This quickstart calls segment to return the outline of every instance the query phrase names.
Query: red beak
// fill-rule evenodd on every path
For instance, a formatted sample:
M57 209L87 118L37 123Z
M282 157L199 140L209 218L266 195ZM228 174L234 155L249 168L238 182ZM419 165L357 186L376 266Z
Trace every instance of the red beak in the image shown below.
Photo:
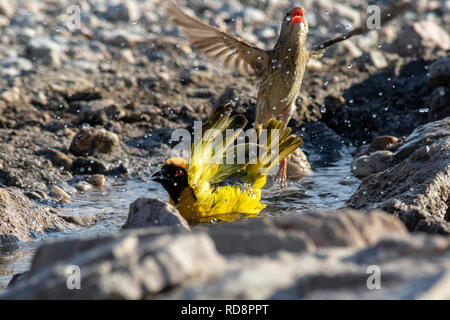
M305 21L304 9L300 7L296 7L292 9L291 14L291 23L294 25L298 23L305 23L306 19Z

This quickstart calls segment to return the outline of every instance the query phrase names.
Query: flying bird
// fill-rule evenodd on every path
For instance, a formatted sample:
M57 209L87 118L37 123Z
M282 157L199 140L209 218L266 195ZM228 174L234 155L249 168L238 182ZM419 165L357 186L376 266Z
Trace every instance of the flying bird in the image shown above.
M256 102L255 125L263 125L271 118L281 117L282 129L286 128L291 117L296 108L295 102L299 94L304 74L310 58L320 58L327 47L356 35L370 31L366 25L352 30L347 34L339 36L316 45L308 50L306 46L308 31L308 24L305 10L300 7L294 7L286 13L282 22L279 36L273 49L269 50L263 50L239 38L222 31L182 11L174 1L168 1L167 10L175 23L182 27L185 32L195 46L209 55L220 60L227 66L245 74L257 76L260 80L260 84ZM409 5L409 1L403 2L399 1L388 10L389 14L382 18L382 25L394 18ZM287 161L282 159L277 177L282 185L286 182L286 173Z

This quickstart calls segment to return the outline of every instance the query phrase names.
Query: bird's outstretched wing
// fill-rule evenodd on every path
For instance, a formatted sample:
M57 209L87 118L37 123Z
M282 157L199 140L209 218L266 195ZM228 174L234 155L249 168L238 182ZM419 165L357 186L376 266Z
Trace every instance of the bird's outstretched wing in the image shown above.
M228 162L226 158L229 153L235 148L235 141L247 123L246 118L242 115L237 115L230 118L231 110L231 106L223 106L214 111L206 122L202 135L194 135L194 140L192 145L190 161L187 171L189 183L199 201L206 200L212 190L211 186L223 182L229 177L245 167L248 163L237 164L237 161Z
M174 22L183 28L183 29L195 46L213 57L222 61L227 66L235 69L240 72L247 74L254 74L258 76L263 74L265 68L268 64L269 57L266 52L238 38L232 36L189 15L182 11L174 1L170 0L166 6L167 12L171 15Z
M272 118L271 118L263 128L260 124L256 127L258 134L259 140L264 140L266 141L261 144L264 145L266 150L258 156L258 162L255 164L249 164L246 168L247 177L249 181L253 183L257 181L259 177L267 175L280 161L284 159L298 148L303 142L301 137L291 134L292 130L290 127L282 129L283 122ZM265 131L265 138L261 139L261 134L264 129Z

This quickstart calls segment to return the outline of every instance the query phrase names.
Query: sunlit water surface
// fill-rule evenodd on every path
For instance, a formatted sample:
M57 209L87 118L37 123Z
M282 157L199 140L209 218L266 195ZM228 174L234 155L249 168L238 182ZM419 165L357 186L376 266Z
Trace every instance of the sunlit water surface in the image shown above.
M28 270L35 250L44 241L65 238L80 238L98 236L110 232L117 232L126 220L130 203L140 197L152 197L167 201L168 199L166 192L156 182L133 179L125 181L117 180L109 181L103 190L93 190L77 194L72 199L72 203L62 209L62 214L82 217L91 216L97 221L90 225L67 231L49 234L41 236L35 240L14 245L0 246L0 288L5 287L10 280L13 274L20 273ZM329 166L315 169L313 175L304 178L296 182L290 182L285 188L281 189L275 185L269 183L263 191L263 198L268 207L262 213L274 216L283 214L290 211L295 211L300 213L305 210L324 210L341 208L345 205L345 201L353 194L358 185L358 180L349 174L351 156L349 155Z

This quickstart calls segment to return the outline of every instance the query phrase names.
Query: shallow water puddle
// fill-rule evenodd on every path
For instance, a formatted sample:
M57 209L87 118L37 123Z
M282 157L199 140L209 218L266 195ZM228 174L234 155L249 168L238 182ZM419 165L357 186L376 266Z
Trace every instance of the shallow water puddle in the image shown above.
M44 240L88 237L100 235L105 233L118 231L126 220L130 203L140 197L152 197L167 201L168 197L164 189L156 182L131 179L126 181L116 180L108 183L103 190L92 190L75 195L72 199L72 203L62 209L62 214L86 218L94 221L86 226L67 231L44 235L33 241L14 245L0 246L0 289L8 284L13 274L20 273L28 270L35 250ZM336 209L344 206L346 201L354 192L359 184L357 179L351 176L349 168L352 159L350 155L327 167L317 168L312 176L306 177L296 182L290 182L282 191L275 185L271 185L263 190L263 198L267 206L263 213L270 215L279 215L292 209L296 211L307 210L321 210Z

